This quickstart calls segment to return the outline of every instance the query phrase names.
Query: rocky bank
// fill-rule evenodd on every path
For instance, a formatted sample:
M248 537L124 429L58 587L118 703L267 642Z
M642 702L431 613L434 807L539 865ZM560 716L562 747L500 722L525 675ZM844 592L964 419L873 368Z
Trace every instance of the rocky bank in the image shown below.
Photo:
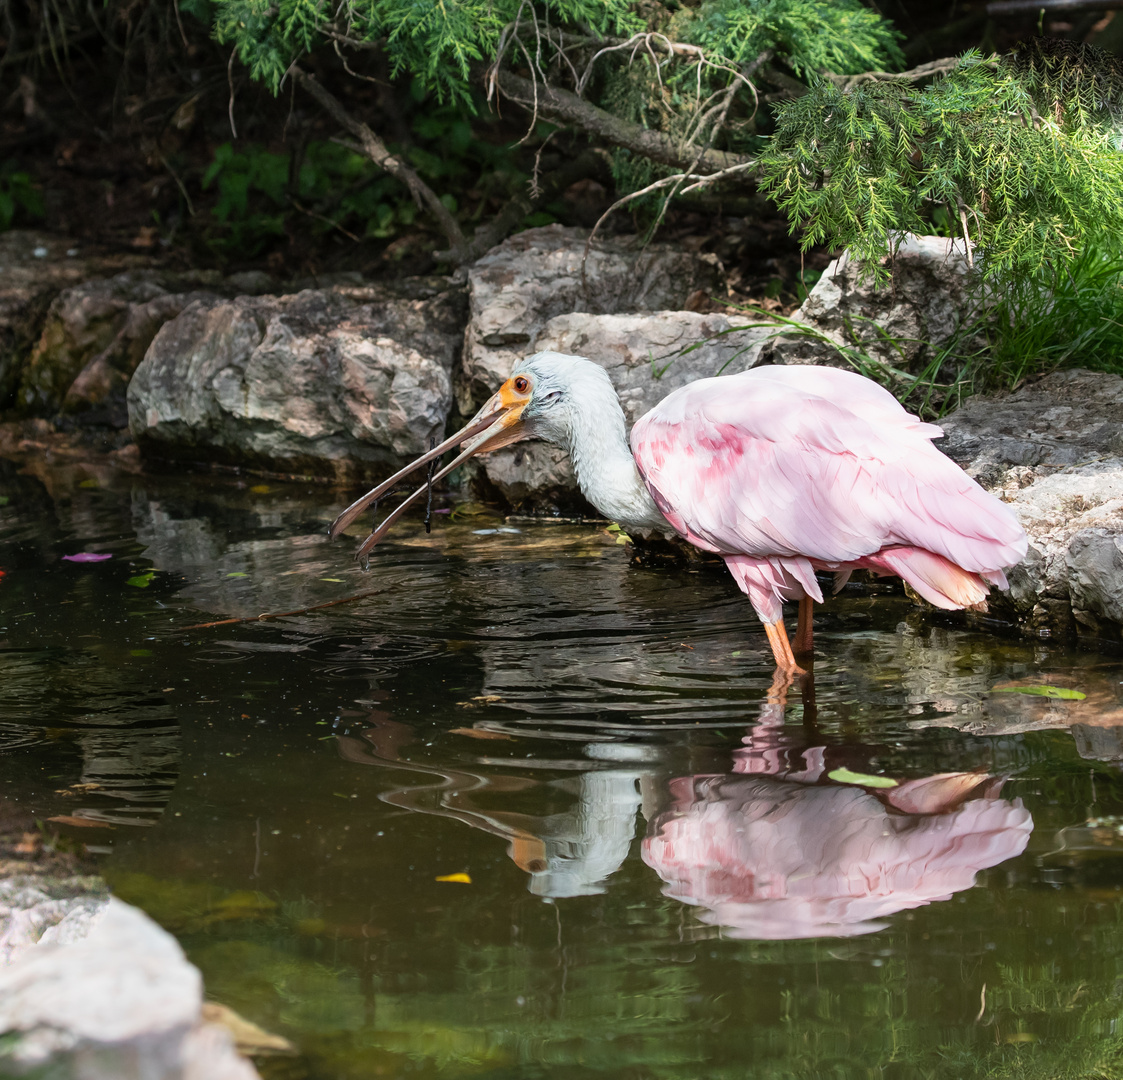
M933 237L907 237L895 257L893 287L875 290L844 256L830 265L793 318L801 332L766 326L709 302L723 292L722 269L712 257L622 236L587 245L583 230L551 226L525 231L503 242L467 270L466 279L411 279L371 285L353 277L279 284L264 275L170 274L140 256L85 254L41 233L0 235L0 403L25 426L0 432L0 443L33 449L47 416L71 427L127 425L142 457L362 483L383 476L471 414L502 382L520 357L545 348L588 356L606 367L630 423L672 390L696 378L740 371L759 363L847 363L838 350L860 350L864 362L918 371L978 308L965 255L953 242ZM1032 538L1028 557L1011 575L1011 593L994 601L993 612L1032 634L1123 639L1123 426L1123 378L1071 371L1050 376L1005 397L976 399L945 421L944 450L1013 506ZM523 512L587 512L564 454L552 447L531 443L508 447L473 464L472 480L484 494Z

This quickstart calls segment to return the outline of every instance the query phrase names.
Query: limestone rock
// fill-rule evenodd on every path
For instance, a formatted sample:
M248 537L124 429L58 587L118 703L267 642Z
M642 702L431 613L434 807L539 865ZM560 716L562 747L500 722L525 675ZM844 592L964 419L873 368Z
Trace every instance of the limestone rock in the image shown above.
M892 262L893 278L891 284L876 290L870 281L862 282L859 267L845 255L830 264L792 319L806 324L828 341L809 336L783 335L763 345L761 361L773 363L849 366L830 343L857 347L876 360L916 373L931 359L932 348L948 341L979 306L973 278L960 242L938 237L909 235L901 244ZM896 340L900 353L885 340L887 336Z
M100 409L98 418L119 427L126 426L125 397L127 382L159 328L192 301L210 295L203 291L169 292L176 285L152 270L126 272L108 279L94 279L62 291L50 306L41 335L23 370L16 405L23 414L52 415L65 406L69 413Z
M188 962L175 940L137 909L111 897L100 901L99 909L88 921L88 932L67 941L42 942L20 953L0 974L0 1031L6 1034L0 1065L8 1076L51 1068L77 1080L256 1080L255 1068L235 1054L232 1038L224 1029L201 1022L202 988L200 973Z
M981 483L1011 505L1031 538L1027 558L1009 574L1011 590L1006 598L993 593L992 610L1015 617L1030 632L1041 636L1079 634L1119 640L1123 635L1123 377L1077 370L1053 373L1010 394L976 398L940 423L948 436L938 445Z
M457 292L425 290L420 297L406 298L387 289L340 287L277 297L196 300L159 330L128 387L129 425L144 454L187 461L216 461L274 472L366 478L378 475L429 448L429 439L442 436L452 401L451 374L460 343L462 300Z
M588 357L604 366L618 394L629 426L673 390L699 378L744 370L755 357L754 346L771 331L764 329L736 330L745 321L723 314L701 314L689 311L661 311L648 314L600 315L577 313L559 315L547 321L535 339L534 351L550 350ZM575 478L564 453L554 447L530 442L506 448L480 459L488 481L512 504L571 506L579 502Z
M60 291L93 276L103 276L149 265L150 257L131 253L104 254L88 251L67 238L32 230L11 230L0 235L0 409L8 407L13 401L27 356L39 337L48 308Z
M465 341L463 371L458 390L458 405L465 415L472 413L501 385L518 359L541 348L536 341L549 319L578 311L594 314L640 313L684 308L694 292L710 293L716 289L721 270L714 260L666 245L652 244L644 248L636 237L595 241L582 268L587 231L554 225L524 231L508 239L477 261L469 271L470 318Z

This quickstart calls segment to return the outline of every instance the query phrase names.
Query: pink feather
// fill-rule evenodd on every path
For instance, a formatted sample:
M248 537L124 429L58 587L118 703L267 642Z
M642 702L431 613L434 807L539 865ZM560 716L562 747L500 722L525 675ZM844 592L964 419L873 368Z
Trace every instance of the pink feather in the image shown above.
M732 376L699 380L672 393L636 423L630 436L635 461L656 503L674 527L692 544L724 556L736 580L766 623L779 619L781 602L806 596L822 600L813 571L868 569L902 576L924 597L941 607L971 607L984 602L989 583L1004 584L1003 569L1016 563L1026 554L1026 535L1010 509L985 491L931 443L942 431L907 412L884 388L854 373L827 367L763 367Z

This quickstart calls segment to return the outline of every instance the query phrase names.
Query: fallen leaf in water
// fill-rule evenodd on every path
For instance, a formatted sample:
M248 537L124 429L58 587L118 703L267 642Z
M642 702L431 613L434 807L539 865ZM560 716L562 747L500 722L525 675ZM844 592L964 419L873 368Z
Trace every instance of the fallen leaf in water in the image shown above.
M294 1045L284 1038L266 1031L257 1025L247 1020L225 1005L207 1001L202 1007L201 1014L204 1021L216 1024L226 1029L233 1038L238 1051L247 1056L256 1056L270 1054L291 1054L296 1052Z
M20 840L14 847L13 850L16 854L25 855L34 855L39 851L41 844L41 837L36 833L23 833Z
M126 584L138 588L147 588L155 577L155 571L150 570L143 574L135 575L127 579Z
M272 490L270 486L266 484L260 484L250 487L251 492L258 494L268 494Z
M1079 691L1048 685L1019 685L1015 686L1008 686L992 687L990 693L1015 693L1036 696L1042 696L1055 699L1074 700L1085 700L1087 695Z
M483 740L500 740L513 741L511 736L507 734L474 728L459 727L461 728L451 729L450 733Z
M244 572L231 572L224 575L228 578L243 578L248 576L248 574Z
M897 781L887 777L854 772L846 768L839 768L828 773L828 778L837 782L877 788L890 788L898 786Z
M441 882L471 884L471 879L469 875L461 872L447 875L437 876L434 881Z
M87 489L96 489L100 486L97 480L90 478L80 482L79 487Z
M104 786L98 782L79 782L69 786L70 790L77 792L87 792L99 790Z
M114 827L104 822L97 821L86 818L69 815L58 815L47 818L48 821L72 826L88 828L106 828L111 829Z
M69 561L79 563L91 563L104 561L112 558L111 554L82 552L71 555L66 555L62 556L63 561Z

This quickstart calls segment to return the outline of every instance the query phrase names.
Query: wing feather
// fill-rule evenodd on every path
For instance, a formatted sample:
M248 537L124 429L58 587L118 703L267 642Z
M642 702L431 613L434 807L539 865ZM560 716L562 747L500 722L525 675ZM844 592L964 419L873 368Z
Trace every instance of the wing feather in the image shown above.
M823 367L794 366L762 368L731 376L700 380L678 389L636 423L630 439L640 473L665 514L687 539L708 550L762 557L801 555L830 564L853 561L893 544L915 546L938 553L970 572L993 571L1016 563L1025 553L1025 534L1009 508L981 488L930 442L943 432L908 413L886 390L854 373Z

